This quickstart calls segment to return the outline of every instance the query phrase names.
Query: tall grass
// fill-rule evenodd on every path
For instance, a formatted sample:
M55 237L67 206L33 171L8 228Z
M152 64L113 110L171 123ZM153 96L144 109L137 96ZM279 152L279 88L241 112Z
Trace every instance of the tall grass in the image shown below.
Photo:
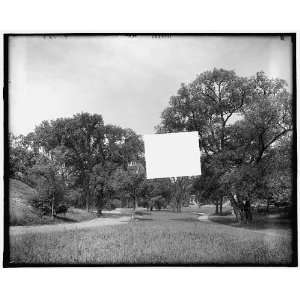
M200 222L189 214L156 213L140 217L140 220L134 223L73 231L50 233L41 233L11 236L11 263L53 263L122 264L185 264L196 263L205 264L209 263L222 264L226 263L235 264L241 263L248 264L287 264L291 262L291 236L287 235L267 235L263 233L214 223Z

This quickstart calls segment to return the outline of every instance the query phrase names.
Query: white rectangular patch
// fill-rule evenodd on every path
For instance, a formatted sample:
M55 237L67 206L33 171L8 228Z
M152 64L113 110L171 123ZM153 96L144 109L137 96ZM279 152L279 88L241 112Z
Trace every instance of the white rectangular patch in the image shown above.
M201 175L200 153L198 132L192 132L168 133L166 134L156 134L144 135L145 153L146 167L147 179L188 176L194 176Z

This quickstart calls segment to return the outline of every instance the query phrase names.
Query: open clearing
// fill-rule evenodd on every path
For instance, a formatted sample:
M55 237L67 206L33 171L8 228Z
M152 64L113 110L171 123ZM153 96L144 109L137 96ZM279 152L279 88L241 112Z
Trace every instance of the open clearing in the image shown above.
M289 229L285 228L278 232L264 228L255 230L213 222L209 220L201 221L195 211L189 210L179 214L167 211L139 212L136 222L128 222L128 216L112 219L101 219L81 223L86 225L73 224L51 225L63 230L28 231L17 234L12 232L10 236L11 262L33 264L37 263L58 264L72 264L76 263L91 264L188 264L196 263L205 264L287 264L291 262L292 251L291 244L291 233ZM106 226L100 226L101 222L116 222ZM70 225L78 227L63 228Z

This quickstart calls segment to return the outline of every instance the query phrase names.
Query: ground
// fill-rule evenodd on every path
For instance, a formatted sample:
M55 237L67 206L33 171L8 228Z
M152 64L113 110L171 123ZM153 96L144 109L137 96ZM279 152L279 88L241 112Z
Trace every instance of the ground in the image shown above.
M265 229L252 229L222 224L209 220L199 220L199 209L186 211L180 214L168 211L138 212L136 222L129 222L128 216L117 218L107 218L117 220L114 225L104 224L105 218L100 219L95 226L88 226L84 221L82 226L58 229L64 225L54 225L53 230L41 231L37 229L21 233L11 231L10 241L11 245L11 263L40 263L71 264L75 263L102 264L186 264L194 263L205 264L233 264L237 263L250 264L287 264L291 262L291 233L287 227L281 231L269 231Z
M24 183L18 180L12 179L10 180L9 197L9 202L10 224L13 225L19 225L32 224L36 223L40 218L37 210L30 205L30 201L36 196L36 191Z
M104 213L102 217L97 218L95 213L74 208L70 209L66 215L53 220L49 218L41 218L37 210L30 205L30 201L35 195L35 191L20 181L11 180L10 209L11 224L20 226L10 226L10 262L17 264L21 263L30 264L72 264L76 263L93 264L237 264L290 264L292 255L290 222L286 219L276 216L272 218L255 216L255 220L252 225L242 226L236 224L230 206L224 206L224 216L214 216L214 205L184 207L182 213L175 213L169 210L155 211L149 212L141 208L137 211L135 221L130 221L131 210L123 209Z

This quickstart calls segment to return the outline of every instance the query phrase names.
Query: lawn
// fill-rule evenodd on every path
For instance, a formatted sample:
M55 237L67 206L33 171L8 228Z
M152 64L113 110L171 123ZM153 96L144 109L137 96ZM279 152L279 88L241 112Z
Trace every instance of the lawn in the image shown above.
M45 263L49 264L54 263L72 264L76 263L99 264L231 264L286 264L291 263L291 237L287 229L284 234L276 234L270 235L254 230L230 226L209 221L205 222L197 220L197 215L192 212L184 212L180 214L164 211L158 212L154 211L150 213L141 213L137 215L138 221L122 225L108 226L90 229L84 229L76 231L72 230L63 232L26 234L10 237L11 263Z

